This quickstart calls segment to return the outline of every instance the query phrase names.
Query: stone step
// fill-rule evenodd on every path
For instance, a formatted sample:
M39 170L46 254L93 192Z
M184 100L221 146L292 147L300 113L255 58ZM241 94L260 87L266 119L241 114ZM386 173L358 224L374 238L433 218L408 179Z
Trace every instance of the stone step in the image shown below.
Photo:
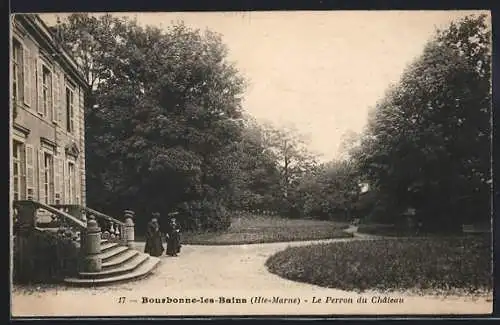
M139 253L130 259L116 267L109 268L104 268L99 272L80 272L79 275L80 278L91 278L95 279L100 278L112 276L117 276L129 272L133 271L141 265L148 260L149 255L143 253Z
M118 267L125 263L129 260L135 257L141 253L135 250L130 249L122 253L117 256L113 257L102 263L102 269L104 269Z
M113 258L114 257L119 255L123 253L128 250L129 250L129 248L125 246L116 246L112 248L107 250L106 251L99 254L102 261L102 262L106 262Z
M124 274L94 279L95 278L67 278L64 280L66 284L85 286L96 286L109 284L138 279L143 278L151 274L154 270L160 263L160 259L156 257L147 256L147 260L138 267L132 271Z
M115 247L119 246L119 244L117 243L111 243L105 242L107 243L101 243L101 251L102 253L107 251Z

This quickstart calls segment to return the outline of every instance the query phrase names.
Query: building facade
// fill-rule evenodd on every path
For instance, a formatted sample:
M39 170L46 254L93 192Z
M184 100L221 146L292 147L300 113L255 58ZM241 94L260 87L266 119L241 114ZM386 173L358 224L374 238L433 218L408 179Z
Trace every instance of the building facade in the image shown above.
M48 204L76 204L85 205L85 152L84 129L84 95L88 88L87 82L76 62L58 43L47 26L37 15L31 14L11 15L11 90L10 140L11 156L10 191L11 201L30 199Z

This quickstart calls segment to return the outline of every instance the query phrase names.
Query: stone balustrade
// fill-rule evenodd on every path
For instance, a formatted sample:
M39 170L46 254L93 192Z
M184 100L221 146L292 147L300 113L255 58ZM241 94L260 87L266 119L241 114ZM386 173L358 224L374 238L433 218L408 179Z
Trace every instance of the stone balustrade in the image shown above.
M102 267L102 262L100 259L101 247L104 238L107 242L116 242L133 249L135 238L134 212L128 209L124 213L124 222L121 221L89 208L76 205L55 205L51 206L36 201L28 200L14 202L14 208L15 232L16 240L25 241L29 238L29 231L50 231L60 236L73 239L80 248L81 257L82 261L81 265L84 272L99 272ZM39 211L42 211L42 215L45 215L45 219L39 218Z

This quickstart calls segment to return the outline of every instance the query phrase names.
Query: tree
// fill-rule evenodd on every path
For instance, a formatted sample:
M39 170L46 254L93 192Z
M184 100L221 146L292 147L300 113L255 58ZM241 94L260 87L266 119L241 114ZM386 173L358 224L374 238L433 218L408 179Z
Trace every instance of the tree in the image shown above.
M377 104L359 147L352 150L353 155L385 208L381 213L394 216L392 220L400 221L402 212L411 207L416 208L420 219L427 227L442 230L455 229L464 221L485 220L489 218L490 173L489 166L489 139L490 128L489 117L491 101L490 76L490 39L484 16L470 16L440 32L428 43L422 55L408 67L399 83L391 87L384 98ZM476 209L476 214L465 208L472 204Z
M273 157L276 162L280 177L280 199L283 212L291 213L293 214L297 207L294 207L294 190L298 184L299 179L309 172L313 172L317 165L316 158L308 149L308 142L305 136L299 132L295 127L282 128L278 128L269 123L263 123L261 129L265 149L267 154Z
M241 138L241 127L237 120L241 117L241 97L245 88L244 81L232 64L227 61L227 50L219 35L209 31L202 32L190 29L181 23L172 26L165 31L150 27L144 28L126 19L117 19L107 15L97 18L74 13L61 27L64 35L73 35L66 38L67 47L87 65L90 80L96 79L92 95L97 105L91 117L87 115L89 157L87 166L89 178L88 203L114 213L128 206L146 217L153 211L160 211L164 215L174 209L180 209L186 219L182 220L186 227L212 229L229 226L229 217L225 210L227 200L225 189L231 182L231 172L223 159ZM80 42L79 37L91 41Z
M245 116L242 120L243 127L241 140L236 144L232 153L225 156L225 163L233 168L231 190L231 197L232 205L235 209L252 210L266 210L271 211L276 210L277 193L279 193L280 187L280 177L278 167L273 155L272 156L265 146L261 127L257 121L251 117Z
M310 173L301 179L297 188L297 196L296 200L300 202L302 215L315 218L339 220L346 221L351 219L356 209L355 205L360 192L360 183L355 165L348 161L334 161L321 165L315 173Z
M343 134L341 138L341 142L339 147L340 159L349 160L350 158L350 152L356 148L359 143L360 139L360 134L351 130L348 130Z

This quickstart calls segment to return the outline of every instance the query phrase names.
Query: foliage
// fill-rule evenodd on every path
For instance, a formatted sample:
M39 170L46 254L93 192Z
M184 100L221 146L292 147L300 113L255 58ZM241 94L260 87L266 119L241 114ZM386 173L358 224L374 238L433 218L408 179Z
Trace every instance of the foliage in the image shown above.
M238 210L277 210L276 206L279 200L280 184L280 175L277 163L274 157L267 149L264 139L265 135L260 125L257 121L250 117L245 116L243 120L242 136L240 141L235 146L235 150L225 157L225 163L232 167L232 181L230 185L230 190L232 194L230 197L230 208Z
M73 14L55 31L61 36L66 46L82 65L93 91L88 95L86 108L87 194L89 205L113 214L128 208L137 211L139 229L153 210L165 215L172 210L180 210L183 228L197 230L219 230L230 225L229 210L269 210L290 217L348 220L360 216L377 222L399 223L408 207L416 210L415 218L428 230L455 230L464 222L484 221L490 217L491 176L490 171L491 33L484 16L470 16L440 31L429 41L422 54L407 68L399 82L391 86L372 111L366 131L359 135L351 131L342 137L342 158L320 166L309 149L306 137L293 128L278 128L268 123L259 123L245 115L241 105L246 82L227 57L227 50L220 36L210 31L192 30L180 22L164 30L151 27L141 27L134 21L109 15Z
M79 247L70 239L48 232L33 231L28 237L21 237L17 236L14 241L13 255L14 261L13 277L15 283L59 283L64 277L73 276L78 272L79 262Z
M352 218L356 210L355 204L360 192L359 180L357 176L357 169L348 161L335 161L319 166L314 174L310 174L300 180L294 199L301 207L301 214L305 216L312 216L324 219L332 219L348 221Z
M315 173L318 164L316 155L307 149L309 142L306 136L300 132L293 126L278 128L270 123L262 123L260 130L265 154L275 161L277 171L278 182L275 197L275 210L290 217L297 217L301 215L301 208L296 201L298 187L301 179Z
M457 290L472 293L492 290L491 239L487 237L451 237L445 238L371 240L322 244L289 248L267 259L266 266L271 272L291 280L345 290L414 291L434 294L439 293L452 293Z
M490 75L490 33L484 16L472 16L451 25L448 29L441 31L428 43L422 55L407 68L399 83L391 87L372 113L366 132L361 136L360 145L351 149L350 155L357 164L364 179L370 183L371 196L376 198L378 218L390 216L396 222L408 208L416 208L416 217L427 230L435 229L448 230L456 229L464 222L486 221L490 218L491 177L490 172L490 118L491 94Z
M143 28L135 22L106 15L95 17L84 14L73 14L60 28L67 46L83 65L91 83L95 80L92 96L95 107L87 107L86 123L87 139L88 197L89 205L118 214L125 208L136 210L141 222L154 210L165 214L177 208L184 207L185 224L217 228L221 225L212 217L226 219L221 224L227 226L227 218L218 214L223 210L227 195L226 190L231 181L231 173L224 159L241 137L241 129L237 121L241 116L241 98L244 88L244 81L231 63L227 61L227 50L218 35L209 31L192 30L181 23L172 26L165 31L150 27Z

